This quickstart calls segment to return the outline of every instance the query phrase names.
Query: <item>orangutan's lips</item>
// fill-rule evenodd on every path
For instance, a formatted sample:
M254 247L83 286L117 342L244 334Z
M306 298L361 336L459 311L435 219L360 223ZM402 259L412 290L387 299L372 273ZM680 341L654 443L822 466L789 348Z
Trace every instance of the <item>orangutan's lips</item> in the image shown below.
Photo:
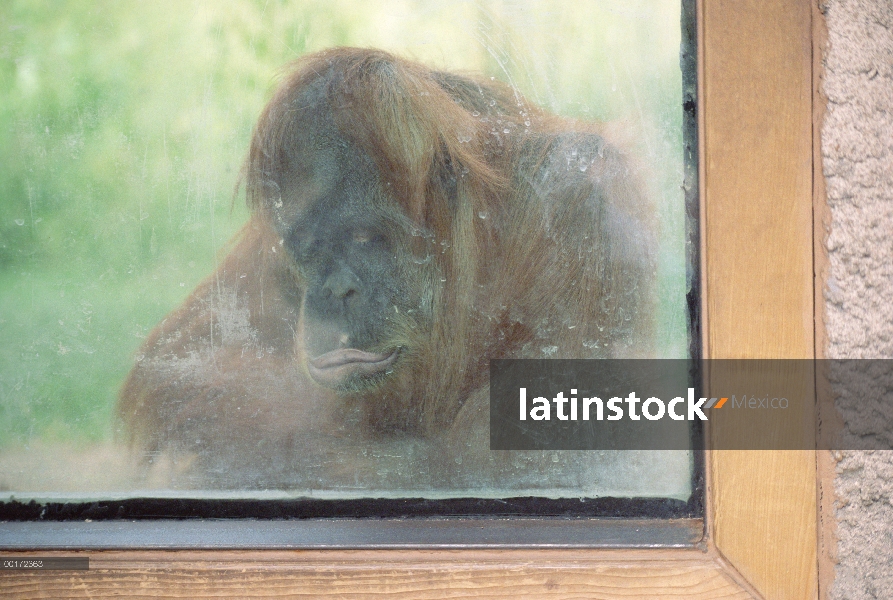
M392 364L396 358L399 351L395 350L386 354L377 354L349 348L331 351L315 358L310 359L308 365L310 374L314 380L323 385L334 385L344 380L346 376L353 374L374 374L384 370Z

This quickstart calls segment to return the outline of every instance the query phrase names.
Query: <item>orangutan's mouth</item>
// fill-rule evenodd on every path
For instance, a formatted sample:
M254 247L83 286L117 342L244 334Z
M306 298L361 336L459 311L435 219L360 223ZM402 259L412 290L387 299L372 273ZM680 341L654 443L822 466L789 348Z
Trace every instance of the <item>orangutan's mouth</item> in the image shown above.
M333 386L344 381L348 376L363 375L372 375L386 370L395 360L398 354L398 350L382 354L372 353L351 348L331 351L309 360L308 365L311 377L320 385Z

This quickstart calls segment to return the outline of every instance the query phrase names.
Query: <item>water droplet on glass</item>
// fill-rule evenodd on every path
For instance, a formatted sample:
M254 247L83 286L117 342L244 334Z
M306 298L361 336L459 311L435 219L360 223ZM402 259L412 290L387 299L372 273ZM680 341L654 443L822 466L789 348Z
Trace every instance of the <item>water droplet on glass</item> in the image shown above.
M489 103L489 106L493 107L497 104L496 103L495 99L491 99Z
M531 123L530 120L526 120L525 119L524 124L526 127L530 127Z
M23 219L15 219L15 224L19 226L23 226L25 222L25 220Z
M476 111L473 111L472 114L473 117L477 117L480 116L480 112Z
M584 163L579 165L579 169L581 172L585 172L588 168L588 165Z
M555 463L559 462L559 457L557 453L553 453L551 459L553 463Z
M503 133L507 134L510 133L510 129L506 128L503 131Z
M479 218L483 219L487 219L488 217L488 212L486 211L480 211L478 214Z

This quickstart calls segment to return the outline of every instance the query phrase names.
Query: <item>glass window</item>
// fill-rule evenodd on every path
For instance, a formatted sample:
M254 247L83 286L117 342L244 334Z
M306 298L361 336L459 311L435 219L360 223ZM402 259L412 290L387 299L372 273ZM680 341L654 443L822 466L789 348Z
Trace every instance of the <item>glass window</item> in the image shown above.
M564 2L557 1L233 2L11 4L4 6L0 79L0 482L6 500L198 495L217 498L224 491L292 498L649 498L689 506L697 470L694 450L490 450L489 365L493 359L683 359L689 357L690 232L686 230L679 0Z

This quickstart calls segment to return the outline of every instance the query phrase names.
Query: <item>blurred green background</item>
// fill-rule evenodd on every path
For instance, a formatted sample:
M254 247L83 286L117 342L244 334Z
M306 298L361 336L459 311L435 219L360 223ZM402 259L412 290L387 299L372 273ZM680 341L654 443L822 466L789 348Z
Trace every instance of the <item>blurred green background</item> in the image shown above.
M649 176L648 186L657 199L661 225L661 345L666 356L685 356L685 254L682 195L679 0L625 0L452 2L447 0L315 1L240 0L222 1L3 1L0 8L0 448L39 442L95 442L110 439L115 396L135 351L150 329L212 271L222 248L247 217L244 200L233 192L253 124L286 64L303 53L338 45L381 47L436 67L481 72L514 83L532 100L560 114L589 119L621 121Z

